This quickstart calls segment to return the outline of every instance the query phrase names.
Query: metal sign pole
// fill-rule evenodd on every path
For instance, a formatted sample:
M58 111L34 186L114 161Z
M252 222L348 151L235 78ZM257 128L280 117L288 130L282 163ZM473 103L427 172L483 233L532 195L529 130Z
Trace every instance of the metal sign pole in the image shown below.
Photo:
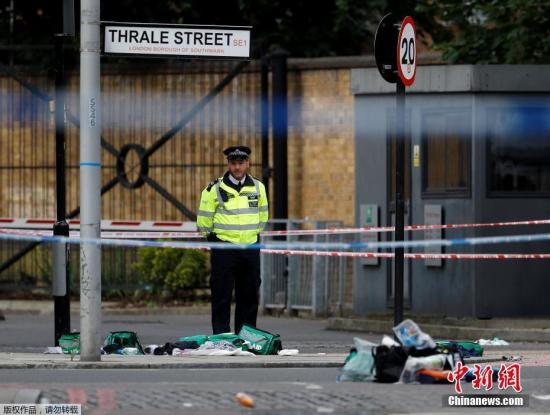
M56 32L54 36L55 46L55 122L56 140L55 144L56 160L56 194L57 220L53 228L53 235L69 236L69 227L66 221L66 195L65 160L65 134L66 130L65 101L67 83L65 67L65 40L70 36L64 32L65 26L64 20L66 16L65 4L68 0L64 0L63 8L60 8L56 23ZM53 249L53 286L54 308L54 343L57 347L60 335L70 332L70 285L68 267L68 245L64 243L55 243Z
M80 234L82 238L100 238L101 176L101 155L100 136L101 124L100 115L101 111L100 102L100 0L81 0L81 41L80 64L80 114L81 118L80 135L80 194L81 216ZM100 349L101 309L101 253L100 246L95 244L80 244L80 317L81 339L81 361L101 361Z
M404 203L405 143L405 86L399 78L396 84L396 158L395 205L396 209L395 218L395 241L399 242L404 240ZM403 319L404 281L404 247L395 248L394 271L394 325L398 325Z

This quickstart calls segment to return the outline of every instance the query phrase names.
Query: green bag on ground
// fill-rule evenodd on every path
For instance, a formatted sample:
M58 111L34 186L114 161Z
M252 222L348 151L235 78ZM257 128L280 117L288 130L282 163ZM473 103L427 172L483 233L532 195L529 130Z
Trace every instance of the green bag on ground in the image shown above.
M116 331L114 332L110 332L106 337L103 345L104 349L107 346L120 346L121 349L129 348L133 348L137 349L137 354L141 355L145 354L142 346L135 332L127 331Z
M438 350L442 351L443 353L447 353L447 350L452 350L455 348L460 352L462 356L466 358L473 357L479 357L483 356L483 347L479 344L475 342L469 341L457 341L441 340L437 340L436 343Z
M261 355L276 355L282 348L282 343L280 335L271 333L263 330L246 325L243 325L241 330L238 336L242 339L248 342L249 351Z
M208 335L195 335L193 336L189 336L181 337L177 340L180 342L195 342L200 346L210 339Z
M236 347L242 349L240 350L248 351L248 348L244 340L240 336L233 333L220 333L222 334L208 335L198 335L182 337L177 340L183 342L196 342L200 346L207 341L213 342L222 341L226 341L232 344Z
M60 337L58 341L59 345L62 349L63 353L70 354L80 354L80 332L74 332L69 334L64 334Z

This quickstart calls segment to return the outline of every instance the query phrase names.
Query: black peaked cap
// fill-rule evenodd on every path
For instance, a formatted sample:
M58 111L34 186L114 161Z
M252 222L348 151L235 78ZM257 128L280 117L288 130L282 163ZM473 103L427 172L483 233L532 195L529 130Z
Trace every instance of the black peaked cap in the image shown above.
M251 150L249 147L245 146L230 146L223 151L224 155L226 155L228 160L244 160L248 159L249 155L251 154Z

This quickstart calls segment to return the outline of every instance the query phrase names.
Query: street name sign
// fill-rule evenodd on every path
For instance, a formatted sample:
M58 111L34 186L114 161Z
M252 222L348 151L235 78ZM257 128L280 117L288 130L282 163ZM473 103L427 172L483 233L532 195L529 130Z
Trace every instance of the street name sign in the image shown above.
M413 19L409 15L403 19L399 33L397 45L397 65L399 76L403 84L410 87L414 82L416 70L416 31Z
M153 57L211 58L236 59L250 59L251 26L211 26L189 25L149 24L120 22L102 22L102 54L107 55L123 55Z

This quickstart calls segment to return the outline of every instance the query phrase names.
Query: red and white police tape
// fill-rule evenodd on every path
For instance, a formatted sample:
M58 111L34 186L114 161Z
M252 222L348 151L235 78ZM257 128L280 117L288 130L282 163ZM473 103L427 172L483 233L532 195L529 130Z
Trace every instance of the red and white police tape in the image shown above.
M101 220L101 229L105 231L131 231L136 233L128 233L128 238L175 238L179 239L190 238L197 238L201 236L196 230L196 224L192 222L162 221L105 220ZM451 224L411 225L404 227L406 231L453 229L468 228L482 228L535 225L550 225L550 219L536 220L477 223ZM341 234L394 232L394 227L359 227L355 228L336 228L301 230L267 231L261 233L265 236L285 236ZM55 219L0 218L0 229L52 229ZM69 226L78 229L80 225L80 220L68 220ZM116 237L124 238L124 235L116 233Z
M404 253L405 259L435 259L458 260L511 260L509 259L522 260L528 259L532 260L550 259L550 254L543 253L529 254L507 253L469 254L447 253ZM265 254L309 256L344 257L359 258L385 258L387 259L395 257L393 253L379 252L360 252L338 251L302 250L278 249L270 249L262 248L261 252ZM26 237L45 237L52 238L51 231L40 230L16 229L0 229L0 234L19 235L23 240ZM121 238L116 237L123 232L102 232L102 240L116 242L120 246ZM198 245L196 246L189 246L185 249L211 250L210 247ZM70 238L79 238L79 232L72 230ZM143 233L132 233L135 238ZM147 241L135 241L139 243L147 244ZM134 247L133 242L128 241L127 243ZM135 239L127 237L124 239Z
M474 254L438 253L405 253L404 256L407 259L436 259L459 260L494 260L517 259L550 259L550 254ZM261 252L267 254L293 255L306 256L350 257L355 258L394 258L394 253L358 252L354 252L316 251L293 250L262 249Z

